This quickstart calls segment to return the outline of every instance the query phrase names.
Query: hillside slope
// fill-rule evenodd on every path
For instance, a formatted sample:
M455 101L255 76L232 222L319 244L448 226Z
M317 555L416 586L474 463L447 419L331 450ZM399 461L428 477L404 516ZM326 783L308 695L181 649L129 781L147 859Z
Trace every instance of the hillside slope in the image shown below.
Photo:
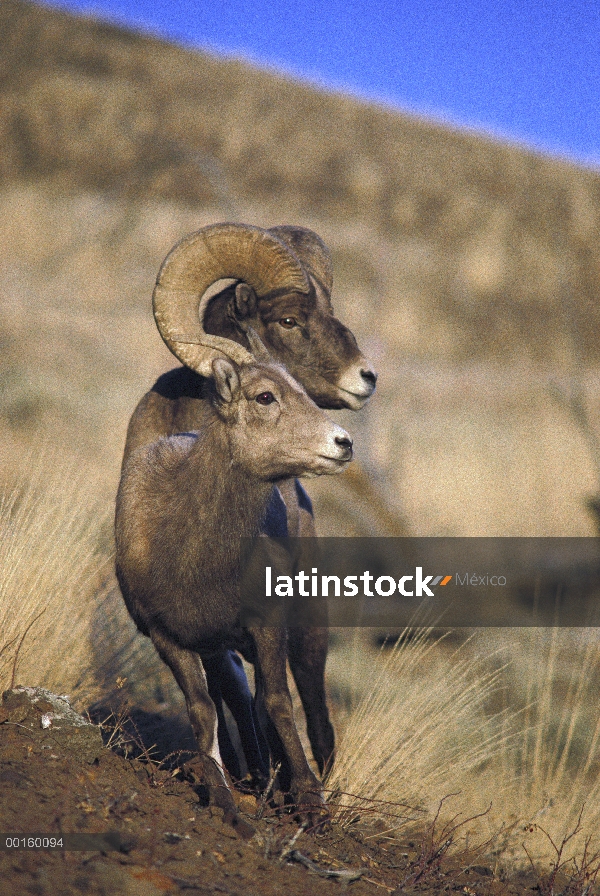
M148 315L151 288L159 263L177 237L209 221L232 219L267 225L289 221L314 227L332 247L336 275L335 306L381 369L380 389L368 410L345 421L356 432L360 457L394 514L404 514L412 530L426 534L574 534L592 531L581 499L598 488L592 437L573 425L573 394L582 394L592 430L596 413L600 275L600 177L597 173L472 134L459 132L340 95L325 93L234 60L223 60L108 25L16 0L0 4L0 140L1 235L5 246L0 318L6 348L1 364L11 384L0 409L4 422L20 445L52 408L52 424L95 454L98 450L97 415L111 436L99 463L111 465L112 488L128 412L158 372L171 364ZM336 517L346 498L341 484L322 481L315 488ZM347 531L389 531L386 524L357 521Z

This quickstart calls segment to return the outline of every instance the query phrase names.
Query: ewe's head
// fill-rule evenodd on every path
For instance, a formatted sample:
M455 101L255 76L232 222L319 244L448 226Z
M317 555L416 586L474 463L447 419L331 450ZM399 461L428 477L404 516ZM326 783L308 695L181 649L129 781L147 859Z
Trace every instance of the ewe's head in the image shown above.
M249 345L244 334L250 325L258 334L276 360L282 362L320 407L360 409L374 391L377 375L359 350L353 334L334 316L331 304L332 272L329 252L318 236L306 228L283 226L269 230L238 224L220 224L207 227L185 238L172 249L160 269L154 294L154 311L158 327L167 345L184 364L205 376L211 376L211 359L203 349L208 346L242 363L244 357L224 348L224 342L234 342L239 352ZM216 296L207 291L213 284L226 279L234 282Z
M239 365L227 358L216 358L212 361L213 403L220 418L226 425L226 432L234 463L264 480L303 475L318 475L340 472L352 458L352 442L345 430L332 422L282 366L272 361L256 335L251 329L248 337L258 360Z

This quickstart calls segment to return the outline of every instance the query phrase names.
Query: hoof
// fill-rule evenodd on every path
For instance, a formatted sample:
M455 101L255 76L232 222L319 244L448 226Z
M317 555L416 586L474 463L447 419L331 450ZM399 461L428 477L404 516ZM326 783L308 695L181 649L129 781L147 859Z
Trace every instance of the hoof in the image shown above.
M330 813L326 803L320 794L315 792L305 792L298 795L295 805L295 811L294 816L297 820L305 825L305 829L313 833L323 833L331 827Z

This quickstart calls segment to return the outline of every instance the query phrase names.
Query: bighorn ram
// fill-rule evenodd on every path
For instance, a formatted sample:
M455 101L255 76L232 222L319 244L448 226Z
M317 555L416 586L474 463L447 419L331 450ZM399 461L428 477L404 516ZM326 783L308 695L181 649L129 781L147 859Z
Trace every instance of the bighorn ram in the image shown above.
M352 443L346 432L327 418L283 367L273 362L251 328L247 334L255 356L233 341L193 331L185 334L194 350L194 364L206 374L202 425L198 431L160 438L130 454L123 466L116 507L116 555L118 580L127 606L140 631L151 638L160 656L169 666L184 694L202 763L202 774L212 802L221 807L231 824L241 824L222 771L216 738L217 716L200 659L222 654L224 648L236 649L253 663L269 717L290 767L290 788L297 806L311 824L322 820L325 808L318 781L308 766L294 723L286 676L286 631L283 627L265 626L259 615L241 625L240 582L243 564L240 536L257 536L280 480L308 473L318 475L341 471L352 457Z
M259 335L273 357L284 364L320 407L360 409L375 389L376 374L360 352L353 334L334 317L331 304L332 268L329 252L318 236L303 227L281 226L266 230L245 225L221 224L207 227L177 243L160 270L154 297L155 318L165 343L184 365L162 376L140 402L131 419L128 430L124 464L132 452L162 436L202 428L209 408L207 379L211 371L198 347L203 332L215 335L215 347L225 338L249 348L244 330L249 324ZM327 649L327 630L315 627L290 630L288 645L290 666L303 704L312 751L321 773L333 753L334 737L325 698L324 674ZM310 501L299 483L291 479L278 484L287 509L286 532L291 536L310 536L315 534ZM244 687L244 674L223 656L206 670L218 706L219 677L226 701L234 711L230 694ZM253 771L260 771L260 763L247 754L253 749L247 699L244 712L234 713L243 740L251 745L245 752ZM234 751L226 748L228 738L221 715L218 738L229 770L236 776ZM228 278L236 281L208 299L205 294L214 283Z

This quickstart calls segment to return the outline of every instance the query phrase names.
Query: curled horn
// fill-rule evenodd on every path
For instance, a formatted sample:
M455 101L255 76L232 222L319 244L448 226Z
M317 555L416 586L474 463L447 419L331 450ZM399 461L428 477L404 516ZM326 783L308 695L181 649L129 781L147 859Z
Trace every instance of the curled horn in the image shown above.
M302 265L291 247L271 232L253 226L238 224L219 224L206 227L186 237L176 244L165 259L159 271L153 295L153 310L158 329L165 343L181 362L201 375L210 376L212 360L224 355L240 365L253 360L253 355L233 340L208 334L204 330L204 315L209 299L204 295L209 287L218 280L231 278L249 283L259 297L278 288L308 293L311 287Z
M325 244L318 235L309 229L297 226L281 225L269 229L268 233L274 235L296 254L307 271L315 277L330 295L333 287L333 267L330 252Z

